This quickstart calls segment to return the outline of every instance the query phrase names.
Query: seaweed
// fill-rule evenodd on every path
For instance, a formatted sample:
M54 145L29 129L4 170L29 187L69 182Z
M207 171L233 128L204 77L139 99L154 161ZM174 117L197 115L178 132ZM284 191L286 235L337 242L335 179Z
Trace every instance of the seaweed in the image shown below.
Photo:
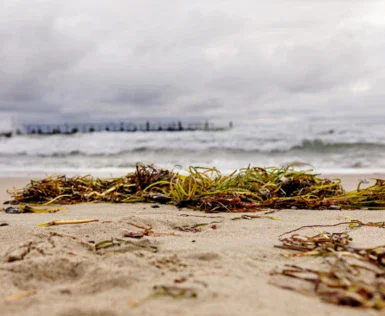
M147 246L130 240L126 240L119 238L112 238L110 239L104 240L97 242L94 246L95 251L97 252L104 249L111 248L126 246L134 246L135 248L148 250L155 253L159 250L156 246Z
M138 163L134 172L119 178L100 179L87 176L69 178L63 175L50 177L37 181L32 181L23 188L10 192L12 199L10 204L39 204L45 206L52 204L72 204L88 202L129 203L143 202L175 205L180 208L186 207L212 213L223 212L258 212L265 208L278 209L313 209L317 210L328 209L334 210L345 209L385 209L385 180L378 179L374 185L365 189L361 189L359 184L356 191L346 192L342 187L339 180L320 179L312 170L298 171L293 166L260 168L251 166L235 171L229 175L223 175L215 168L189 167L187 175Z
M7 302L15 301L32 296L37 294L39 292L35 290L30 290L32 291L27 291L21 292L17 294L11 295L4 298L4 301L9 301Z
M160 285L155 285L153 288L154 292L151 295L152 297L157 296L168 296L174 298L174 299L179 298L197 298L198 296L197 291L193 288L189 288L176 286Z
M323 270L305 268L295 265L288 265L280 272L272 274L279 274L287 277L300 279L314 285L313 289L309 291L291 286L282 286L275 283L270 283L282 288L313 296L318 296L321 300L338 305L348 305L354 307L362 307L380 309L385 308L385 281L384 274L375 269L350 262L343 257L335 256L334 262L329 264L329 269Z
M223 222L223 220L221 221L215 221L207 223L200 223L191 225L175 226L174 229L184 232L194 232L192 233L202 232L203 230L203 228L207 228L208 227L212 229L217 229L217 225L215 225Z
M146 226L140 225L130 222L123 222L134 227L141 229L143 231L137 232L127 232L123 233L123 237L139 239L145 236L152 236L156 237L165 236L180 236L174 233L157 233L152 230L153 228L151 224L147 224ZM122 222L124 221L120 221L118 222Z
M88 223L93 222L97 222L100 220L96 219L84 219L82 220L58 220L40 224L37 226L42 227L47 227L61 225L72 225Z
M281 218L274 217L270 216L262 215L248 215L244 214L239 217L235 217L230 220L236 221L234 220L240 220L244 219L244 220L261 219L268 219L277 220L281 220Z
M54 213L64 209L66 208L41 208L32 207L28 205L19 205L18 207L14 206L10 206L4 209L4 212L10 214L33 213Z
M331 225L314 225L304 226L283 234L279 238L282 244L274 247L295 251L297 253L283 254L284 257L320 256L324 258L331 258L333 261L326 261L328 269L312 269L294 265L286 265L282 271L273 271L271 275L278 275L298 279L313 284L312 290L274 283L272 284L282 288L313 296L318 296L324 301L335 304L380 309L385 308L385 245L366 248L358 248L350 246L352 239L347 231L334 233L322 232L313 236L301 235L295 232L307 228L346 226L350 230L365 226L385 228L385 222L372 222L366 223L356 220Z
M129 300L128 303L129 306L135 308L149 300L159 297L169 297L173 299L181 299L185 298L190 299L198 299L198 292L195 288L189 287L184 287L173 285L154 285L150 294L140 300ZM180 282L174 282L177 283L181 283L185 281Z

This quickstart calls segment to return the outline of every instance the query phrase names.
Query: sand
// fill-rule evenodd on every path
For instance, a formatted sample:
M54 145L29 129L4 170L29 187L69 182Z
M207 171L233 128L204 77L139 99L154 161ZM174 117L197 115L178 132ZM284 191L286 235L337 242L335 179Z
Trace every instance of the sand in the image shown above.
M0 222L9 226L0 226L0 310L1 315L157 315L342 315L378 314L374 311L337 306L322 302L317 298L309 297L273 286L270 282L286 282L269 274L272 270L281 268L287 263L313 264L317 258L306 258L288 259L280 256L285 250L275 248L280 234L303 225L320 224L331 224L344 221L346 215L365 221L383 221L385 217L382 211L334 211L282 210L270 215L281 219L232 220L237 214L209 214L162 205L154 209L152 204L80 204L52 214L27 214L13 215L0 212ZM131 222L141 225L152 225L154 234L138 239L124 238L130 242L95 252L94 243L113 238L122 238L124 233L141 231L126 222ZM383 229L366 227L353 231L353 245L370 246L385 244L385 235ZM154 294L154 286L174 286L187 289L184 297L175 298ZM96 219L100 221L84 224L47 227L38 227L39 223L66 219ZM0 200L8 199L4 189L25 184L29 180L5 178L0 180ZM177 231L174 226L208 223L200 232L187 232ZM352 190L363 176L343 176L345 187Z

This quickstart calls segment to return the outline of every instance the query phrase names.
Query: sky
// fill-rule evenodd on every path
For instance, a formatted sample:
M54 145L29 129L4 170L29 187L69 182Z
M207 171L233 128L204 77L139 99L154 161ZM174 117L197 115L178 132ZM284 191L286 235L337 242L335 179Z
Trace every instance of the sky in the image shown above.
M15 115L26 121L56 118L87 120L96 117L198 117L252 120L264 112L287 115L294 112L311 113L329 113L343 115L347 113L385 115L383 103L385 92L385 2L381 0L236 0L229 1L223 0L137 0L68 0L64 1L40 0L0 0L0 116Z

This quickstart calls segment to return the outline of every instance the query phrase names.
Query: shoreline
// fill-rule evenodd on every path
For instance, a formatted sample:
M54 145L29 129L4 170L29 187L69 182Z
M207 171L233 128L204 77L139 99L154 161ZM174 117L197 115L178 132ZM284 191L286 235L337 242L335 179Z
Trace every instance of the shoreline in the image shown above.
M13 178L18 179L22 178L26 179L31 178L35 179L38 178L44 178L53 175L79 176L90 175L101 178L116 177L122 177L129 173L135 172L135 167L125 168L118 168L112 167L110 168L102 168L96 169L92 168L72 169L74 168L52 169L44 169L44 171L40 168L30 168L27 170L20 170L20 168L9 168L6 170L0 170L0 179L4 178L13 179ZM385 168L339 168L335 169L329 168L320 168L318 169L314 169L314 174L319 174L326 177L331 176L336 177L340 176L341 177L345 176L352 177L367 177L369 178L381 176L385 176ZM224 176L230 174L236 169L219 169ZM181 174L186 175L189 173L183 169L177 171Z
M269 283L278 281L269 274L287 264L319 264L319 258L293 259L282 258L281 254L289 251L273 248L279 243L278 235L304 225L323 224L333 224L346 221L346 216L366 222L384 220L383 211L349 211L279 210L269 216L277 217L281 220L265 218L246 220L231 220L242 215L235 213L223 213L211 214L163 205L153 209L153 204L125 204L87 203L66 206L65 210L56 213L28 214L12 215L0 212L0 222L9 224L0 228L3 237L0 246L0 305L3 315L86 315L199 315L301 315L312 311L312 315L361 315L363 311L370 315L375 315L376 311L350 308L325 303L316 297L311 297L276 287ZM353 246L367 247L385 244L385 237L380 227L363 227L353 231ZM0 178L0 199L6 199L5 188L21 187L30 180L26 178ZM60 220L71 220L75 219L95 219L99 221L85 224L41 227L37 224ZM128 240L118 246L95 251L95 243L113 238ZM154 286L159 288L186 289L180 297L175 298L162 294L155 294ZM344 187L356 187L362 175L349 176L341 175ZM139 233L143 230L130 224L151 228L152 233L137 239L122 237L128 233ZM176 228L203 224L198 231L183 231Z

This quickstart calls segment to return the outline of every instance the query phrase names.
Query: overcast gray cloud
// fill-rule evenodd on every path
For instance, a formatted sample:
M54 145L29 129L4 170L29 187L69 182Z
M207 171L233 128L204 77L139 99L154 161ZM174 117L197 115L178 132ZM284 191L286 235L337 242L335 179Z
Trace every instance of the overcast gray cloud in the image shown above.
M38 1L24 0L1 0L0 5L0 109L3 113L18 113L25 117L48 115L81 116L143 116L156 113L161 116L178 115L204 115L216 117L248 117L259 114L262 109L275 110L291 108L312 110L329 108L341 112L347 109L382 111L383 107L385 76L385 24L383 20L385 5L383 1L309 0L237 1L215 0L195 1L173 0L143 0L139 1L115 0L109 2L98 0Z

